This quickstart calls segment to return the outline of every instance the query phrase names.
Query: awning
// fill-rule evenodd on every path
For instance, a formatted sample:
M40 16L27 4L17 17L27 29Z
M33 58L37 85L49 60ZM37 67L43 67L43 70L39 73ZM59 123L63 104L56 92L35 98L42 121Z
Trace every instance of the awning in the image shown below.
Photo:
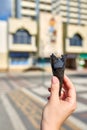
M87 54L85 53L83 53L79 55L79 58L87 60Z

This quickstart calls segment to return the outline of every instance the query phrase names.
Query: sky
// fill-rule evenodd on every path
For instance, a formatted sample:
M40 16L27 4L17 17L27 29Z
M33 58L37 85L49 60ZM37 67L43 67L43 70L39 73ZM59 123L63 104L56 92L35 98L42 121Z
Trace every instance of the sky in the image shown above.
M7 20L10 15L11 17L11 1L13 0L0 0L0 20L5 20L6 21Z

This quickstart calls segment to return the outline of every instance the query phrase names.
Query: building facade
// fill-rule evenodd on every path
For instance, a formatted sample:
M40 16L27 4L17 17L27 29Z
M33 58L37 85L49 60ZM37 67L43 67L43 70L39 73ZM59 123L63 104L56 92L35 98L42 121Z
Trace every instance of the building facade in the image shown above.
M4 20L3 23L1 20L0 23L0 71L4 71L2 70L7 71L8 65L8 55L7 42L7 24Z
M9 41L10 59L10 69L25 69L29 68L33 64L35 59L40 57L41 57L40 53L41 45L42 47L42 42L40 42L42 37L41 35L42 35L44 40L44 33L43 31L43 34L40 32L42 32L42 28L44 30L43 25L42 19L45 17L50 17L51 13L51 2L50 0L44 1L46 0L31 0L33 1L27 0L13 0L13 6L12 10L13 14L11 18L9 20ZM28 35L28 37L26 36L23 36L23 33L24 35L26 30L26 35ZM24 55L23 56L23 57L20 56ZM24 39L22 38L24 37ZM37 56L38 54L38 57Z
M51 4L50 0L45 1L43 0L38 1L34 0L30 1L31 0L7 0L9 1L10 11L11 14L4 22L2 18L1 20L1 24L0 22L1 30L4 30L2 35L5 35L1 37L4 39L2 39L0 38L1 43L4 49L5 53L4 59L2 59L2 52L1 52L0 51L2 62L4 64L0 65L0 69L3 71L4 70L25 70L33 65L34 58L39 50L39 43L37 44L36 45L37 39L38 28L39 30L41 29L37 26L39 25L38 22L40 23L40 15L42 13L46 15L47 15L46 12L48 13L48 16L51 12ZM2 40L6 39L5 40L5 41ZM38 42L40 41L39 39ZM3 27L2 25L3 23ZM4 45L3 43L4 41ZM9 10L9 7L8 8ZM7 33L4 33L5 32ZM2 51L2 48L1 50Z
M35 19L36 14L35 11L35 2L32 2L28 0L13 0L12 3L12 16L9 18L8 23L8 34L9 40L8 38L9 43L8 47L9 53L9 69L12 70L24 70L30 67L33 63L33 54L37 52L36 41L37 27Z
M67 67L74 68L76 68L77 64L83 65L87 66L87 36L86 37L87 33L87 1L85 0L72 0L74 1L70 0L52 0L52 11L53 15L58 15L62 18L62 22L63 30L60 31L63 31L63 44L62 42L63 46L63 52L67 54Z
M0 0L0 3L3 3L1 4L0 5L0 71L6 70L4 71L6 71L8 67L8 47L7 42L8 44L7 28L8 28L7 21L8 19L11 15L11 0L6 0L8 1L2 0Z
M0 13L0 36L1 34L0 41L1 46L0 51L0 59L2 63L1 65L0 63L0 70L19 70L25 70L32 66L34 64L34 60L35 58L42 59L49 59L51 53L67 54L67 61L66 66L70 68L76 68L79 64L87 66L87 13L87 1L85 0L45 0L8 0L6 1L9 2L8 12L8 16L5 10L4 12L5 7L7 11L7 6L4 5L6 4L2 4L2 9L0 8L2 12L2 16Z

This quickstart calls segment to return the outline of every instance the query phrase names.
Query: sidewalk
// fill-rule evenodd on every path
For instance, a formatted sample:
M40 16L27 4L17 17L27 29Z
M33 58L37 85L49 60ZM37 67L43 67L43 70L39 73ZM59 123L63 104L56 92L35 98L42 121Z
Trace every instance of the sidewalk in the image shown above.
M33 70L34 69L23 72L13 72L15 73L12 72L0 73L0 77L5 77L3 76L8 75L11 74L9 75L14 74L16 76L17 75L21 76L22 75L26 76L24 75L29 76L27 75L31 76L42 75L42 74L46 75L50 75L51 77L52 73L52 70L50 65L47 67L43 67L43 69L42 70L37 68L35 71L35 69ZM78 74L87 74L87 68L80 68L75 70L71 69L69 69L65 68L65 74L69 75Z
M26 76L39 76L37 75L41 76L39 75L43 76L41 75L48 76L52 76L53 74L52 75L52 71L49 67L49 70L41 71L37 71L39 70L35 71L35 70L24 72L16 72L15 71L14 76L19 76L17 75L21 76L23 75ZM78 74L82 75L85 74L86 76L87 72L87 69L73 70L69 69L65 69L65 74L68 75L73 75ZM13 76L13 73L9 72L11 73L7 73L7 75L11 74L10 75L12 74ZM5 75L4 73L3 75Z

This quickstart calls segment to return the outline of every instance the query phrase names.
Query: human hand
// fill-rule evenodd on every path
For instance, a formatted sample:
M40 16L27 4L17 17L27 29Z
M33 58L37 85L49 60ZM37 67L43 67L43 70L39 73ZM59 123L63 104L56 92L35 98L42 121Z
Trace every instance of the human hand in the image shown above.
M73 85L67 76L64 76L63 89L62 93L61 91L61 95L60 98L58 94L59 92L59 79L58 81L57 77L53 76L51 83L51 88L48 89L50 92L51 93L49 98L48 102L44 108L42 116L41 126L41 130L59 130L61 126L65 120L76 108L76 93L75 89Z

